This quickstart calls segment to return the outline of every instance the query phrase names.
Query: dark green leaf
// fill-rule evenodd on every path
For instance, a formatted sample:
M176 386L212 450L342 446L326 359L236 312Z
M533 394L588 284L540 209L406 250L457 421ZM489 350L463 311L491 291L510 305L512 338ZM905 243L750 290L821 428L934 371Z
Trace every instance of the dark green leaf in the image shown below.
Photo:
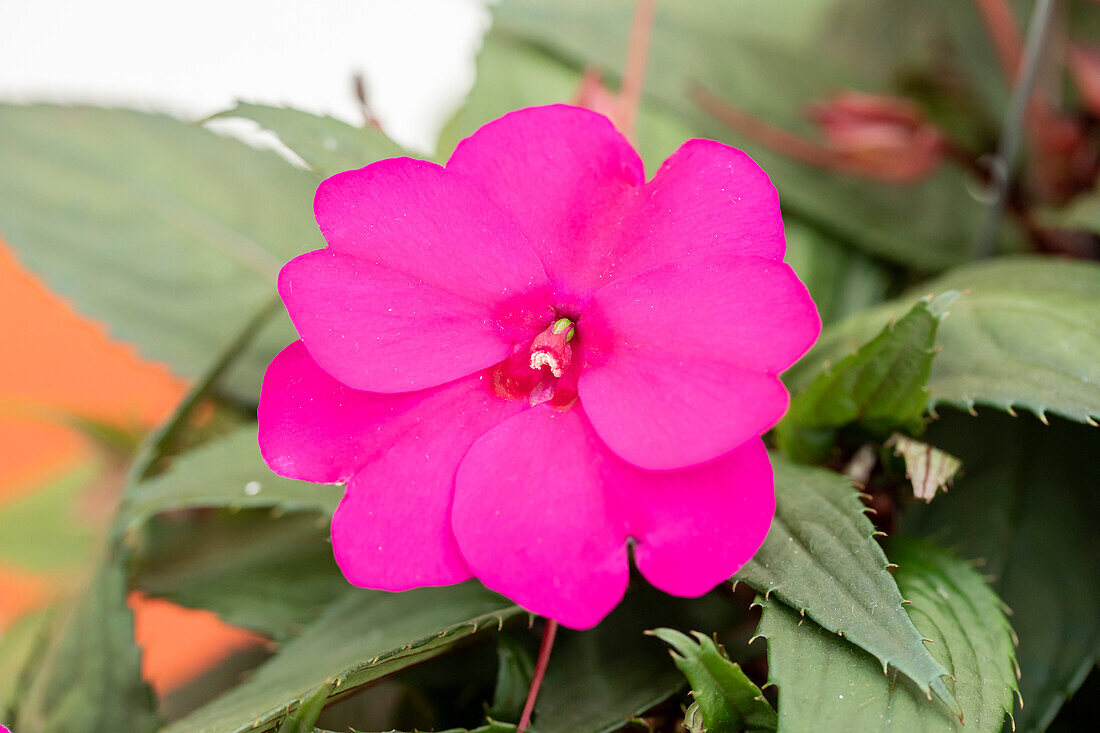
M502 632L498 637L498 670L492 704L487 711L490 717L502 720L519 720L527 698L534 671L534 662L531 652L518 635Z
M330 700L361 686L441 654L481 630L499 627L505 620L523 613L518 607L472 583L442 588L426 588L394 594L356 590L332 604L320 618L283 646L272 660L259 668L245 683L165 729L166 733L231 733L274 730L288 711L293 711L321 686L331 684Z
M329 696L332 691L329 685L325 683L309 696L302 700L298 708L284 719L278 730L278 733L313 733L315 724L324 708Z
M882 436L896 429L916 432L922 428L922 418L928 399L925 388L931 368L936 330L944 311L957 297L958 293L948 292L931 302L920 300L898 322L889 324L873 339L823 372L808 387L793 397L788 413L777 429L778 445L797 462L822 463L833 449L836 434L840 428L856 423L867 430Z
M880 669L890 664L915 681L921 690L933 690L950 706L952 698L940 678L948 672L928 651L902 605L903 597L887 567L888 561L873 536L874 529L865 515L859 494L843 476L823 469L795 466L773 454L777 507L772 526L760 551L734 576L769 597L773 596L817 622L821 626L873 654L880 662Z
M957 290L961 292L937 331L937 344L941 350L934 360L928 384L930 409L941 403L969 410L980 404L1011 412L1016 406L1043 416L1048 412L1081 422L1094 422L1100 415L1100 304L1100 264L1043 257L1020 257L988 261L962 267L919 287L914 294L859 314L826 329L814 349L783 376L793 391L806 387L828 363L844 357L876 334L890 321L908 311L924 294Z
M98 108L0 105L0 231L22 261L85 313L107 323L114 336L133 342L149 357L167 362L181 375L192 376L205 366L209 357L274 293L274 277L285 260L320 244L310 207L317 179L273 154L162 115ZM288 319L269 327L230 379L227 390L255 400L264 367L277 350L294 338Z
M693 638L672 629L657 629L650 633L673 647L672 657L676 665L690 681L695 702L701 712L704 729L711 733L730 733L738 731L775 731L777 727L776 713L760 690L711 638L698 632L692 632Z
M343 492L342 487L309 483L275 476L265 464L260 453L255 425L250 425L202 446L178 458L165 473L130 487L120 510L121 521L131 528L138 527L156 514L171 510L204 507L221 507L235 509L255 507L270 507L285 511L312 510L331 515Z
M928 544L894 542L891 555L898 561L897 582L911 603L913 620L932 642L933 654L951 671L954 681L949 684L962 709L959 718L929 699L905 677L884 675L882 667L868 654L812 623L803 623L798 613L777 602L766 602L758 633L768 640L770 682L779 686L779 713L782 729L843 732L869 730L930 731L1000 731L1007 712L1011 711L1016 684L1012 635L999 600L977 572L945 551Z
M328 516L305 511L276 518L258 510L237 513L152 523L146 547L135 554L136 573L133 584L138 589L155 596L167 598L181 605L213 611L230 623L282 640L297 634L303 626L315 620L326 605L347 592L348 585L333 560Z
M669 698L684 687L684 678L668 661L666 646L645 634L646 630L659 627L720 629L736 624L743 613L717 592L697 600L675 599L644 585L639 585L628 593L623 602L595 629L579 633L561 628L538 701L533 722L538 733L607 733L620 730L639 715Z
M101 568L86 591L52 635L18 703L18 715L12 728L25 733L101 733L105 731L150 732L157 729L153 695L141 676L141 653L134 640L133 616L126 604L126 579L124 570L117 565L107 565Z
M987 413L976 419L950 410L929 429L925 439L963 459L964 469L951 491L927 506L914 506L903 517L904 530L936 537L958 549L964 557L983 560L982 571L993 578L993 587L1012 611L1012 624L1019 637L1018 659L1022 672L1020 686L1025 707L1017 714L1017 731L1043 731L1064 701L1081 684L1100 656L1100 538L1096 531L1096 519L1100 514L1100 496L1096 491L1096 478L1100 473L1100 435L1096 429L1060 421L1044 426L1033 419Z
M359 168L380 159L409 156L410 154L375 127L357 127L328 116L319 116L297 109L239 102L233 108L217 115L216 118L242 118L254 121L262 128L273 133L320 177L325 178L343 171Z

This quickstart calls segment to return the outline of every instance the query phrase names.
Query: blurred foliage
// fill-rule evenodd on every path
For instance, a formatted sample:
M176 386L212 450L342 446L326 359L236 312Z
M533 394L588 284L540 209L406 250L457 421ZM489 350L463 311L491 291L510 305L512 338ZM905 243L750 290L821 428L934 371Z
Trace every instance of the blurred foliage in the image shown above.
M623 730L985 730L1045 730L1100 660L1100 555L1096 527L1100 389L1100 315L1100 119L1059 59L1059 49L1100 39L1100 5L1077 0L1059 3L1037 96L1024 129L1023 163L1005 190L1006 213L991 250L981 244L1012 87L990 30L1018 41L1034 3L957 0L697 0L658 3L635 139L650 174L687 138L705 136L743 148L762 164L781 192L790 262L811 290L827 328L812 351L783 376L794 396L790 413L772 435L778 511L764 546L728 585L696 600L665 597L635 579L622 606L591 632L562 631L534 714L537 733ZM217 116L249 118L281 139L301 165L166 116L112 108L0 105L0 231L24 263L114 334L195 381L179 410L132 454L134 435L88 424L105 458L0 511L0 557L20 567L62 569L86 586L0 637L0 719L18 731L268 731L418 728L513 732L532 672L538 622L475 583L392 594L350 588L332 560L327 521L343 489L276 478L258 455L254 410L264 366L295 335L275 296L274 278L283 261L321 244L309 206L317 182L326 175L406 153L377 129L279 107L241 103ZM440 136L438 162L480 125L514 108L610 95L621 81L634 0L503 0L478 58L477 84ZM272 639L269 649L234 659L158 701L142 680L126 593L132 589L201 609ZM934 455L962 461L949 491L914 497L896 447L908 464ZM117 491L95 492L105 479L124 486L115 517L103 533L78 529L72 508L113 504ZM1066 716L1095 720L1095 696L1078 694ZM1014 28L992 27L984 11L995 5L1015 16ZM759 620L746 587L762 594ZM1013 703L1017 664L1023 707Z

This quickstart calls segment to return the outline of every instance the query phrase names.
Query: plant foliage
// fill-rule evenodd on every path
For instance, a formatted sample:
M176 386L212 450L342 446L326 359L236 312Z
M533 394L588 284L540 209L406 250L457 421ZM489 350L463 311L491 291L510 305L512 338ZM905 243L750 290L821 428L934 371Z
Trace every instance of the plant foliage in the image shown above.
M529 729L538 733L607 733L627 729L710 731L1038 731L1059 725L1058 714L1095 721L1096 701L1073 697L1100 660L1100 545L1096 531L1100 445L1100 111L1054 52L1037 60L1062 107L1047 110L1067 137L1035 135L1043 117L1013 131L1006 117L1016 80L1002 70L981 2L874 0L696 0L658 3L634 139L650 174L686 139L703 136L745 149L769 173L782 198L790 264L810 289L826 327L815 347L782 376L792 395L790 410L768 437L778 508L759 552L728 583L699 599L668 598L635 577L621 606L594 630L560 632ZM0 235L24 265L114 335L193 383L178 410L138 446L110 526L94 529L73 511L86 489L112 475L101 461L83 464L34 495L0 506L0 560L20 570L57 572L72 580L70 594L0 633L0 721L19 733L437 730L514 733L534 674L540 621L475 582L389 594L350 587L336 567L327 533L343 490L273 476L258 453L255 411L264 367L296 335L274 292L281 264L321 244L310 202L322 177L407 153L381 130L285 107L240 102L214 118L245 118L276 136L293 155L282 157L163 114L118 109L0 103ZM477 59L477 84L442 133L435 160L441 164L464 136L513 108L578 100L595 87L611 99L623 78L634 0L502 0ZM227 664L159 699L144 680L130 600L136 592L206 611L264 638L239 669ZM892 100L941 141L923 170L887 180L881 143L853 151L824 128L820 112L842 91ZM1100 34L1100 4L1062 3L1058 49L1077 49ZM1027 148L999 207L990 203L999 143L1019 131ZM134 446L124 432L84 422L120 461Z

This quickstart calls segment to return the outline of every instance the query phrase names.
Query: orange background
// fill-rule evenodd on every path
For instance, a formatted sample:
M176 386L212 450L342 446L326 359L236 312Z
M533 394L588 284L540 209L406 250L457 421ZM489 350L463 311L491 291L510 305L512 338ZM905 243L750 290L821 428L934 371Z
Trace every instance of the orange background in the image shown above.
M72 414L122 427L151 426L167 414L181 396L186 385L162 365L141 359L130 345L111 340L102 325L80 315L17 262L9 248L0 241L0 335L3 339L0 363L0 509L92 456L92 448L78 431L64 423ZM254 641L256 637L219 622L212 614L186 610L167 602L142 598L136 594L129 599L135 611L137 639L145 650L144 675L161 694L200 672L228 652ZM21 615L44 605L66 589L64 580L0 564L0 631Z

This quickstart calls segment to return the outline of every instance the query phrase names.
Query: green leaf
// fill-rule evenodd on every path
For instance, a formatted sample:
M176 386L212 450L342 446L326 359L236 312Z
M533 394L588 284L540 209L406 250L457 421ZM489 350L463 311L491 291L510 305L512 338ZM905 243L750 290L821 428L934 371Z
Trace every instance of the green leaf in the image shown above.
M1085 231L1095 233L1100 233L1100 192L1090 192L1078 196L1066 207L1056 210L1044 210L1039 212L1037 217L1042 225L1050 227Z
M14 719L23 690L25 682L36 667L47 639L47 635L54 617L52 611L46 610L29 615L19 619L0 634L0 721L10 721Z
M256 510L193 518L189 521L153 522L149 538L135 554L134 587L150 595L165 598L184 606L210 610L232 624L249 629L282 641L295 635L322 612L325 606L347 592L348 586L333 559L329 533L329 517L311 512L300 512L275 518L266 512Z
M793 268L812 296L823 322L829 324L851 314L877 304L884 300L891 278L886 268L875 259L822 233L793 216L784 216L784 226L787 248L784 260Z
M1048 412L1077 421L1093 423L1100 414L1100 328L1100 264L1035 256L1020 256L977 263L959 268L916 289L913 294L852 317L826 329L812 351L783 376L791 390L803 389L829 363L844 357L914 305L927 292L961 291L937 332L938 352L928 381L930 410L942 404L969 410L980 404L1011 412L1015 407L1030 410L1044 419Z
M1018 660L1022 671L1020 687L1024 705L1016 716L1017 732L1045 730L1066 698L1078 688L1100 657L1100 542L1095 523L1100 513L1100 496L1096 491L1096 478L1100 473L1099 431L1059 420L1045 427L1032 418L986 413L977 419L949 410L929 429L925 439L961 458L965 469L950 492L928 505L914 506L902 516L903 531L931 536L960 549L962 556L983 561L981 571L993 578L993 587L1012 611L1012 624L1019 638Z
M520 719L527 698L534 671L534 661L531 653L519 636L503 632L498 637L498 669L492 704L487 711L490 717L503 720Z
M494 721L491 721L486 724L473 729L454 728L441 731L437 733L517 733L516 725ZM330 733L326 731L315 731L315 733ZM390 731L387 733L402 733L398 731Z
M711 638L698 632L692 632L693 638L672 629L656 629L649 633L670 645L675 651L671 653L675 664L691 682L695 703L701 712L704 729L712 733L727 733L745 730L756 731L775 731L777 727L776 713L760 690Z
M771 683L779 686L779 717L782 729L844 732L861 730L1000 731L1006 715L1011 710L1016 686L1012 632L1002 610L1002 604L976 571L944 550L925 543L891 543L892 556L898 561L897 582L912 604L913 621L929 637L934 655L950 670L954 679L950 686L962 710L958 718L930 700L908 680L897 675L887 676L873 657L814 624L803 623L798 613L779 603L765 601L758 633L767 639Z
M278 730L278 733L313 733L314 727L332 691L329 684L324 684L309 696L302 700L298 708L284 719Z
M426 588L394 594L356 590L332 604L320 618L283 646L272 660L260 667L247 681L183 719L165 727L165 733L237 733L275 730L282 719L322 686L331 684L330 701L361 686L438 655L485 629L496 629L508 619L523 614L518 607L472 583L442 588Z
M842 4L836 0L814 3L811 9L802 0L739 0L698 0L657 5L644 86L649 99L676 113L699 134L743 148L764 168L782 193L784 209L874 254L925 270L941 269L969 258L982 222L985 206L968 192L968 175L948 164L920 184L896 185L862 179L805 164L736 133L702 108L694 91L701 86L759 120L806 137L819 137L804 112L808 104L845 88L874 93L897 94L900 75L890 75L860 60L862 48L833 44ZM495 8L497 26L579 69L590 66L620 75L634 6L633 0L508 0Z
M124 731L138 733L157 729L153 694L141 677L141 653L134 640L133 616L126 604L126 579L124 569L118 565L108 565L101 568L86 591L52 636L21 696L13 729L30 733L61 731L68 733L101 733L105 731Z
M921 300L899 321L888 325L873 339L820 374L811 384L792 399L788 413L777 429L778 446L798 462L817 463L824 461L833 449L837 432L849 424L857 423L870 432L883 435L895 429L917 432L922 428L922 418L927 402L925 387L931 369L935 334L944 310L957 298L958 293L948 292L933 301Z
M817 622L821 626L873 654L880 662L880 669L893 666L912 679L922 691L934 690L948 706L953 702L941 679L948 672L923 645L921 636L902 607L903 598L892 575L887 571L888 560L873 537L874 529L866 517L860 495L843 476L823 469L796 466L773 454L777 510L771 528L760 550L733 578L746 583L769 598L773 596Z
M82 312L106 323L113 335L136 344L145 356L167 362L179 375L194 376L206 363L208 357L274 293L274 278L283 263L300 252L320 245L310 206L317 178L293 167L276 155L163 115L86 107L24 106L0 105L0 232L26 266L43 276L52 289L72 299ZM230 380L229 391L254 400L265 366L276 351L294 338L288 319L269 328Z
M907 477L910 481L916 498L929 502L933 499L938 491L946 492L962 465L961 461L948 453L923 442L895 433L885 442L884 447L894 448L895 454L903 459Z
M311 510L331 515L343 493L343 487L316 484L279 477L271 472L264 462L259 450L256 425L249 425L180 456L165 473L130 487L120 509L120 522L131 528L136 528L158 513L185 508L220 507L235 509L273 507L283 511Z
M348 170L359 168L381 159L410 156L409 152L393 141L380 130L373 127L357 127L328 116L318 116L295 108L237 102L233 108L218 114L213 118L242 118L254 121L262 128L273 133L308 165L313 172L323 178Z
M30 571L71 572L85 567L93 552L99 532L87 519L80 516L83 495L101 468L97 461L91 460L79 465L24 496L0 506L0 563L16 566Z
M684 687L684 677L668 662L667 647L644 633L655 627L705 628L710 629L728 628L744 621L744 612L730 604L728 598L717 593L695 600L672 598L645 585L631 589L622 603L594 629L582 633L561 628L535 711L534 728L540 733L609 733L620 730L632 720L675 694Z
M459 141L473 133L481 126L515 109L555 103L572 103L581 85L581 74L577 69L569 67L537 50L499 33L489 32L478 57L476 82L466 101L442 131L439 146L439 158L447 157ZM643 104L637 120L637 148L650 174L686 140L696 136L690 126L664 110Z

